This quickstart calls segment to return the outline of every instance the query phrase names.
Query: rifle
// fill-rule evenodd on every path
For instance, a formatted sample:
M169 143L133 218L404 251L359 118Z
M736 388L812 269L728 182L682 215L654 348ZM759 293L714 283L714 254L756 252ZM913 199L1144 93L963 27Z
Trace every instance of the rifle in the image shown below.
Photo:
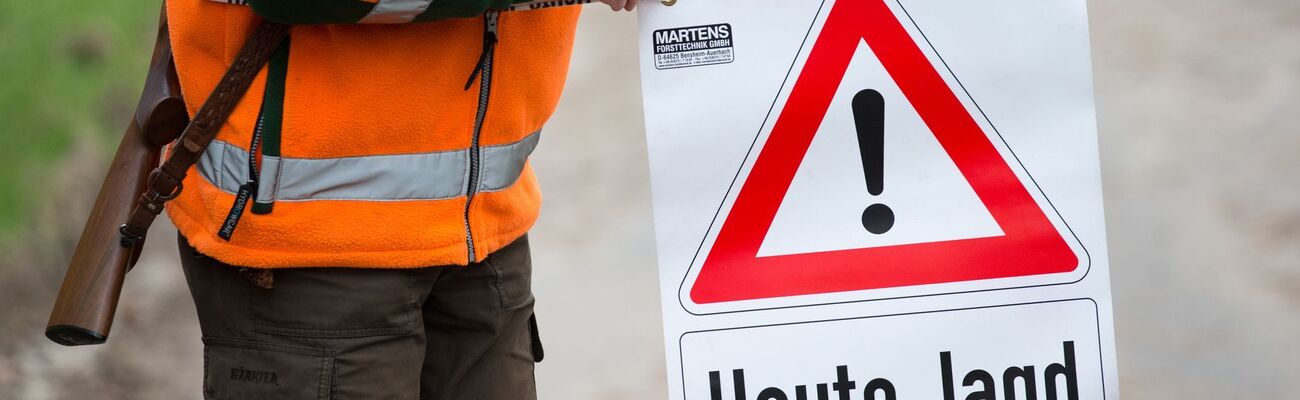
M126 244L120 240L119 226L126 221L138 197L146 191L151 173L159 164L163 148L178 137L189 121L176 72L169 39L166 16L164 11L160 19L155 47L142 94L132 120L127 127L103 183L73 255L46 328L46 336L54 342L69 346L105 343L110 330L125 276L138 260L144 241Z
M111 326L125 275L138 259L149 227L168 201L179 196L186 173L208 146L272 53L288 34L289 26L265 21L255 29L211 94L190 121L182 98L168 36L165 13L161 18L155 51L143 94L133 121L128 127L73 256L46 330L46 337L65 346L105 343ZM174 141L178 144L171 148L165 160L160 161L162 148Z

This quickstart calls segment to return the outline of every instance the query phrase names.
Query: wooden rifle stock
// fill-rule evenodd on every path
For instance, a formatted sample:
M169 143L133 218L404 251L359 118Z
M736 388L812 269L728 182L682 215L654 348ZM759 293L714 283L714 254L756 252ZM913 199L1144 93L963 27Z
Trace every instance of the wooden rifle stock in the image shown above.
M138 260L143 244L142 240L129 244L121 240L120 227L126 222L137 200L146 191L150 173L160 164L162 148L177 138L188 123L188 115L181 94L168 35L165 11L161 18L154 52L139 105L121 141L73 255L46 328L46 336L54 342L68 346L104 343L110 331L125 276Z

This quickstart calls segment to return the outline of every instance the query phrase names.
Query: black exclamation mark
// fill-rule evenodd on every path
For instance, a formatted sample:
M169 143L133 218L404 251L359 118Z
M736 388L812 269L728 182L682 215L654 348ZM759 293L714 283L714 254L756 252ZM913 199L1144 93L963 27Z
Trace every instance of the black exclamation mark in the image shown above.
M853 98L852 105L866 185L870 195L877 196L883 192L884 152L884 99L880 93L871 89L866 89L857 93ZM892 228L895 218L891 209L883 204L876 203L867 207L862 214L861 221L865 229L874 234L884 234Z

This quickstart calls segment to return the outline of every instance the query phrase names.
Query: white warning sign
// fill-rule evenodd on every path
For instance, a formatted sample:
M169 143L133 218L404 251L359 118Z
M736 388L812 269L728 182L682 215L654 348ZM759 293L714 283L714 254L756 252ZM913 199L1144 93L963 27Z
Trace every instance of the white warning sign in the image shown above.
M948 399L1109 399L1118 394L1085 6L1084 1L826 0L753 4L744 0L679 1L671 5L651 3L641 11L642 72L672 398L709 400Z

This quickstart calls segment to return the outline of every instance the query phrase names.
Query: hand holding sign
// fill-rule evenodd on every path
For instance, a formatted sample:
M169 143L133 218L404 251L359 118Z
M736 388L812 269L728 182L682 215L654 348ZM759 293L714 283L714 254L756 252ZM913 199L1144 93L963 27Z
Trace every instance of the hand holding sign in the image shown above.
M601 2L606 4L610 6L613 11L623 11L621 10L632 11L636 6L638 0L601 0Z

